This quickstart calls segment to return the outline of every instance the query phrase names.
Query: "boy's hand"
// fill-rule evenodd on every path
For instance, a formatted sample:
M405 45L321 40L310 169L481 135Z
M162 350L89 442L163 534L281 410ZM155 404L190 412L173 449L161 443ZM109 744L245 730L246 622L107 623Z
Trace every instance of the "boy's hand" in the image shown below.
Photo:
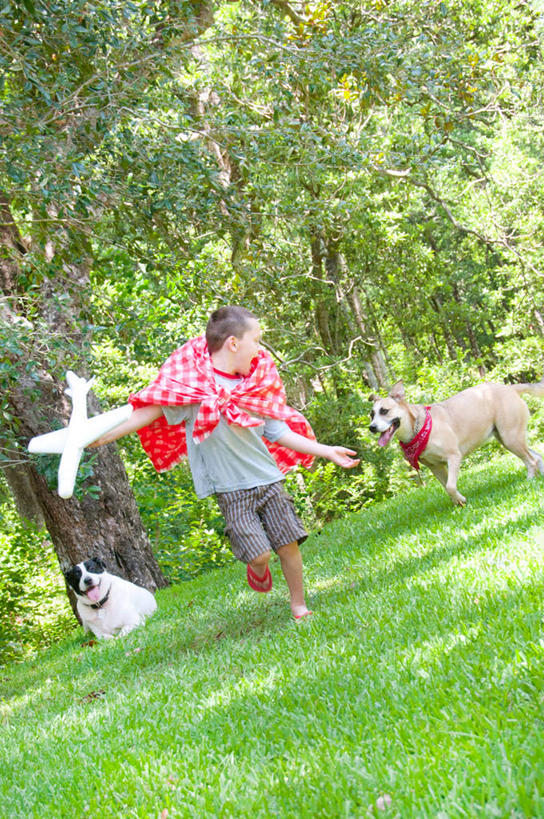
M289 448L297 452L311 455L315 457L324 457L345 468L352 468L356 466L360 463L360 459L353 459L348 456L356 455L356 452L345 447L324 445L315 440L311 440L289 430L280 437L275 443Z
M333 462L338 465L345 468L352 468L356 466L360 463L360 459L355 459L348 457L352 455L356 455L355 451L339 446L327 446L328 453L324 456Z
M98 439L87 445L86 449L92 449L97 448L107 443L105 436Z

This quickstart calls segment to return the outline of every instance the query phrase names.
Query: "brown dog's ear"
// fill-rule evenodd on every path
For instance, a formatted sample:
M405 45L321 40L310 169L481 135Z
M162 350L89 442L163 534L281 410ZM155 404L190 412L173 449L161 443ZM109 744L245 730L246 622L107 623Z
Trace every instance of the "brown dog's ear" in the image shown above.
M376 394L372 394L368 396L368 400L369 402L374 403L379 400L379 396L376 395Z
M397 401L404 401L406 396L403 381L399 380L391 389L389 395L392 398Z

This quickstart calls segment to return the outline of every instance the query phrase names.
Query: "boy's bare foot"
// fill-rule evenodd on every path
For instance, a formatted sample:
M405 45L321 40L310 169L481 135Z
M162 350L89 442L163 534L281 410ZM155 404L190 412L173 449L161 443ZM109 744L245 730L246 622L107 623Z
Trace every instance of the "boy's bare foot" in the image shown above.
M267 565L264 572L265 573L260 576L255 572L249 564L247 566L247 582L252 589L259 592L266 593L270 591L272 587L272 578L269 567Z
M308 608L304 605L300 606L291 606L292 613L294 618L298 620L305 617L313 614L313 612L307 609Z

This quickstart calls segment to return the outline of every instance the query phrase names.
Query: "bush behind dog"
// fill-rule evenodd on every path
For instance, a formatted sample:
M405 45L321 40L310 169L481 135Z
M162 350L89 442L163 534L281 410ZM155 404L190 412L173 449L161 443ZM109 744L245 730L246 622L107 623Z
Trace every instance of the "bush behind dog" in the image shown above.
M45 531L29 523L23 523L12 507L4 504L0 527L0 664L25 658L35 650L54 643L77 625L69 603L55 553Z

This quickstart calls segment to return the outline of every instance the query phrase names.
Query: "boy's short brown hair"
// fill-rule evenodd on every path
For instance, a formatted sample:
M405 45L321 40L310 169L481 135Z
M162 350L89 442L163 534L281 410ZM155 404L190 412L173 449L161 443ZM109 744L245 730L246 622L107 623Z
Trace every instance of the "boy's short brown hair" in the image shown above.
M252 319L257 320L255 315L249 310L243 307L237 306L225 306L216 310L211 314L207 324L205 333L209 354L218 351L223 345L226 339L232 335L237 338L241 338L249 327L249 323Z

